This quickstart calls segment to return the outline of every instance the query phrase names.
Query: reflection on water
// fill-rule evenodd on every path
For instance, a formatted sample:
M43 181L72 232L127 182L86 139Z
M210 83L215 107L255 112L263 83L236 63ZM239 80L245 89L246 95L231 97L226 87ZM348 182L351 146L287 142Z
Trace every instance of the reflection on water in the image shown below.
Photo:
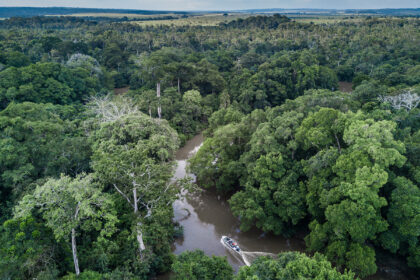
M175 219L184 227L184 236L176 240L173 249L175 254L179 254L184 251L199 249L204 251L207 255L226 256L229 262L237 272L239 267L245 265L241 257L225 247L220 243L221 236L224 235L234 238L239 244L243 251L254 252L264 252L276 254L286 251L305 251L305 245L302 238L286 238L269 234L265 234L259 230L253 229L247 232L241 232L239 229L239 221L231 213L226 198L219 195L209 190L204 191L192 194L188 197L176 201L173 205L174 209ZM400 261L394 256L390 256L390 259L381 264L378 258L378 273L366 279L369 280L416 279L415 273L407 272L404 261ZM178 163L174 178L183 178L188 175L195 180L195 176L186 173L187 159L196 153L200 147L203 141L203 135L198 135L187 142L185 146L178 151L176 155L177 164ZM170 274L158 276L162 280L170 279Z
M305 245L303 241L299 239L289 239L262 233L261 231L254 229L247 232L240 232L238 219L231 214L226 198L208 190L190 194L188 198L184 198L175 202L173 206L176 220L184 227L184 236L176 241L174 245L174 253L178 254L184 251L199 249L204 251L207 255L226 256L233 267L237 270L240 266L244 265L243 261L220 243L220 239L222 235L230 236L236 240L244 251L259 251L273 253L295 250L304 251ZM187 174L186 171L187 160L198 150L202 143L203 139L203 135L198 135L186 143L184 147L178 151L176 157L178 164L175 174L175 178L182 178L187 175L194 178L193 174Z

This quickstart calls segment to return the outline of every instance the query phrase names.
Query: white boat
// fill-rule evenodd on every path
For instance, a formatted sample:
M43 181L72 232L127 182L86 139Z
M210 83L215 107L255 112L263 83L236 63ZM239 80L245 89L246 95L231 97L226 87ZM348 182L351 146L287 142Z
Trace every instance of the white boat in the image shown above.
M226 236L222 236L221 241L222 243L230 249L236 252L240 253L241 251L241 250L237 242L231 238Z

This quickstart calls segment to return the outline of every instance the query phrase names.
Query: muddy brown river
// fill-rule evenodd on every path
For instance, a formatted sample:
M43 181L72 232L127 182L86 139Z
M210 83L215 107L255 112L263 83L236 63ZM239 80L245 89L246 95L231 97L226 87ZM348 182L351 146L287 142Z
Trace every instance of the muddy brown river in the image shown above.
M226 198L219 195L212 191L205 190L176 201L173 205L175 218L183 227L184 231L184 236L175 241L173 248L174 254L179 254L185 251L199 249L204 251L206 255L226 256L229 262L236 271L245 264L239 255L225 248L220 242L221 236L225 235L234 238L239 244L243 251L254 251L272 253L276 254L287 251L305 251L305 244L303 240L303 235L298 238L286 238L264 233L256 228L246 232L241 232L239 228L239 220L231 214ZM195 179L194 174L187 174L187 160L197 152L203 142L203 136L200 134L188 141L185 146L176 153L177 167L174 178L182 178L189 176ZM405 277L398 269L390 268L381 268L377 274L369 278L369 280L408 279L416 279L411 277ZM170 279L170 274L159 276L159 279Z
M255 251L271 253L277 253L285 251L297 250L302 251L306 248L303 240L276 237L266 234L256 229L245 232L239 231L239 220L231 214L226 198L222 197L211 191L206 190L174 202L174 207L175 219L184 227L184 236L176 241L174 245L174 253L178 254L184 251L199 249L204 251L207 255L226 256L230 264L237 270L244 265L243 261L237 254L232 252L220 244L220 238L224 235L234 238L239 244L243 251ZM192 174L186 174L187 159L191 157L199 148L203 141L203 135L198 135L189 141L183 148L179 150L176 156L178 164L175 174L175 178L182 178L187 175L194 177Z

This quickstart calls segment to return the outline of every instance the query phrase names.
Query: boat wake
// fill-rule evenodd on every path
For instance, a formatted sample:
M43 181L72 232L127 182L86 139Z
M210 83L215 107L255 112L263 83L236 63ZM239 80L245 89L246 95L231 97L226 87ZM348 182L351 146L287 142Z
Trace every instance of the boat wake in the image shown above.
M252 252L242 251L242 253L241 255L244 263L248 266L249 266L259 257L263 256L276 257L276 254L264 252Z
M235 257L241 259L244 263L245 265L249 266L259 257L263 256L276 257L276 254L264 252L250 252L241 250L237 244L234 240L225 236L223 236L221 240L222 245L225 247L230 250Z

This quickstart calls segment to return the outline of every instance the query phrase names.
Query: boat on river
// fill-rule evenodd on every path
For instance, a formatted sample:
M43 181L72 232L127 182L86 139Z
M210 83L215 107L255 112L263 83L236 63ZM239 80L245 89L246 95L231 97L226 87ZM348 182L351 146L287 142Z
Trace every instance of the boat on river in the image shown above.
M234 251L238 253L242 252L237 242L231 238L226 236L222 236L221 241L225 246Z

